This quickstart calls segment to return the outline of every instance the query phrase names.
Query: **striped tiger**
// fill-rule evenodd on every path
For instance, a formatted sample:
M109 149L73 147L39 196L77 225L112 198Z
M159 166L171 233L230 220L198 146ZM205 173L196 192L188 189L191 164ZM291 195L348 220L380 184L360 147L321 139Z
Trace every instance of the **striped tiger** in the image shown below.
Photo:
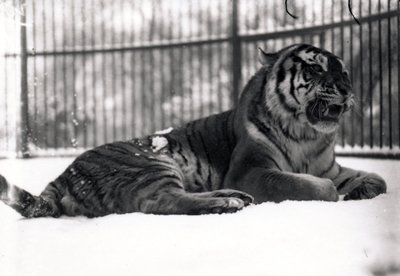
M0 176L0 199L26 217L40 217L47 216L58 217L62 215L96 217L116 213L139 212L157 214L202 214L235 212L252 203L279 202L286 200L310 200L337 201L340 194L347 200L371 198L387 191L385 181L376 174L345 168L336 163L334 151L335 139L340 119L345 111L351 108L353 101L352 91L348 73L342 61L331 53L307 44L297 44L282 49L275 53L265 53L260 48L259 57L262 66L245 86L237 108L191 122L180 128L126 141L110 143L92 149L79 156L59 177L49 184L39 196L35 196L24 190L8 183L4 177Z

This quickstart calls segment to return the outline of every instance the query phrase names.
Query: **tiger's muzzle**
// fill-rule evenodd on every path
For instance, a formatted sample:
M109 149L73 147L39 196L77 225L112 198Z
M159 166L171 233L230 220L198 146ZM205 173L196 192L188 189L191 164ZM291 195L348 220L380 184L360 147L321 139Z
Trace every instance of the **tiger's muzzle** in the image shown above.
M307 118L312 125L319 123L317 122L334 123L332 124L338 123L343 113L347 111L352 107L353 103L353 97L350 91L347 95L337 95L340 93L327 93L327 91L322 91L317 94L316 98L308 103L306 110L306 114Z
M345 104L330 104L329 101L317 99L315 100L310 102L307 108L306 109L306 113L307 117L310 122L310 123L314 124L320 121L333 122L338 122L341 116L346 109Z

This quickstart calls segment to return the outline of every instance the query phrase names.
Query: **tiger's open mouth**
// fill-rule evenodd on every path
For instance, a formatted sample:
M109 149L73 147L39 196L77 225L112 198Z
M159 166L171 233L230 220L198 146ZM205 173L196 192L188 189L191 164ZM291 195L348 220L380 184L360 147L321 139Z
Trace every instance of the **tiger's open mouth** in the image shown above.
M345 109L344 105L336 104L331 104L327 101L319 99L318 99L309 103L308 107L306 109L306 114L308 119L311 124L315 124L320 121L331 122L338 122L341 116Z

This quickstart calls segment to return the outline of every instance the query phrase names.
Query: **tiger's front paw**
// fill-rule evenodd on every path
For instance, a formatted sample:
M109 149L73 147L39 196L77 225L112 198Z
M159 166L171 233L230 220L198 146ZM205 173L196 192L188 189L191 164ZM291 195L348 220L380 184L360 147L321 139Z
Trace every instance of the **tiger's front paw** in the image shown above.
M314 200L331 201L335 202L339 200L339 197L338 192L334 184L330 179L322 178L319 182L314 191Z
M373 198L380 194L385 193L387 188L386 183L379 175L372 173L368 173L368 174L364 176L362 180L362 184L357 187L347 194L344 198L344 200L353 200L368 199Z
M216 190L209 193L211 196L216 197L232 197L240 199L244 202L244 206L248 206L250 204L254 201L254 198L250 195L244 192L236 190L230 189L222 189L220 190Z
M237 212L245 207L245 205L244 201L238 198L232 197L228 197L226 198L218 198L214 203L199 211L199 214L213 214L232 213Z

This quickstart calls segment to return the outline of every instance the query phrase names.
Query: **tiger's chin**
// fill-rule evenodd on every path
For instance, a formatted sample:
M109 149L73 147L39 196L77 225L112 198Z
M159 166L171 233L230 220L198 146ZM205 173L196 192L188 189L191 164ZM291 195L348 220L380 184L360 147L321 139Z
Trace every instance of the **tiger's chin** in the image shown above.
M318 132L325 133L331 133L336 131L339 127L339 123L325 122L319 122L315 124L310 124L312 128L318 131Z
M330 133L336 131L339 126L339 121L345 109L344 105L332 104L327 101L317 99L310 102L306 109L306 115L308 122L312 128L320 132L326 133Z

